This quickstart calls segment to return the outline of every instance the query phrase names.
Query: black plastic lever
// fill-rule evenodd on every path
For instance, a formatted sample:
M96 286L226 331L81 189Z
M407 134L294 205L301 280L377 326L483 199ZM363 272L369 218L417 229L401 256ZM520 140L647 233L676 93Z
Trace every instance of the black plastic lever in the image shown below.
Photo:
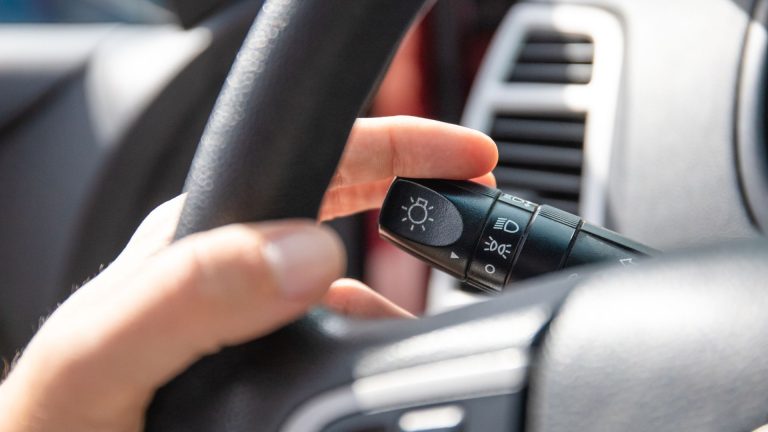
M393 183L383 204L379 222L379 230L381 235L401 248L440 269L484 291L499 292L511 282L579 265L602 262L613 262L619 265L633 265L638 259L658 252L609 230L586 223L580 217L547 205L540 205L472 182L397 178Z

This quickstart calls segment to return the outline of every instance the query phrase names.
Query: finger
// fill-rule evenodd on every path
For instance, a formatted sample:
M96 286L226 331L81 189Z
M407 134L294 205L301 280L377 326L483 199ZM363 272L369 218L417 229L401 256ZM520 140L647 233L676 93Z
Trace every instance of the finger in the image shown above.
M489 172L479 177L472 179L472 181L479 183L492 188L495 188L497 185L496 179L493 173Z
M323 201L319 215L319 219L324 221L357 213L363 211L381 207L392 180L386 179L352 186L334 188L328 191ZM497 182L491 172L471 180L490 187L495 187Z
M156 252L166 246L172 241L187 195L188 194L184 193L156 207L141 223L115 262L134 260L140 258L144 258Z
M392 182L391 178L353 186L332 188L328 190L322 202L318 217L321 221L325 221L363 211L380 207Z
M482 175L490 171L496 164L498 157L497 149L493 141L481 132L455 125L430 120L404 116L379 118L364 118L358 119L352 131L346 148L335 177L331 183L331 187L342 187L399 176L426 178L466 179Z
M124 394L126 398L148 394L187 367L198 358L226 346L246 341L271 332L301 315L324 294L330 284L342 274L345 261L343 247L336 234L311 222L286 222L230 226L187 237L153 256L145 267L128 282L131 289L123 289L98 308L61 326L55 324L58 312L48 321L41 337L30 345L28 352L33 358L42 359L48 374L53 374L60 388L86 383L96 388L83 389L82 394ZM51 360L45 351L52 346L61 345L66 340L65 358Z
M114 261L105 268L88 284L79 289L84 290L97 290L104 286L113 288L116 283L135 271L137 266L141 264L144 259L157 252L170 244L173 238L187 195L185 193L163 203L151 211L141 223L123 250ZM102 300L98 298L91 298L96 303Z
M341 314L358 318L414 318L412 314L384 297L359 281L351 279L341 279L334 282L322 300L327 307Z

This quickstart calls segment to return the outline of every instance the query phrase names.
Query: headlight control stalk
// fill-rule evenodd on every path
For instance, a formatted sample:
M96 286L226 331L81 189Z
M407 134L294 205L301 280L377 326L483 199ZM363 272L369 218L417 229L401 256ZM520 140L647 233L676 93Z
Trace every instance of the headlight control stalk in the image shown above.
M380 234L399 247L479 289L490 292L499 292L512 282L574 266L602 262L612 262L618 265L630 266L643 257L656 254L654 250L606 229L589 224L577 216L550 206L537 204L469 181L397 178L392 184L382 207L379 223Z

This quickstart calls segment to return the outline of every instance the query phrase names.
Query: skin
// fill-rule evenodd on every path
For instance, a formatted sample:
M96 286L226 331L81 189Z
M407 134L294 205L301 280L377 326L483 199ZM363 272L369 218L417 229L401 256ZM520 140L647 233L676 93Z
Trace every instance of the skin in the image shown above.
M0 388L0 431L141 431L146 408L157 389L206 354L263 336L301 316L310 308L320 303L343 314L371 318L406 317L410 315L360 282L339 277L344 273L345 251L335 233L315 221L293 220L224 226L170 243L184 201L183 195L160 206L147 217L119 257L112 264L63 303L43 325ZM325 196L319 215L320 221L379 207L393 176L472 179L492 186L495 182L489 173L498 159L494 143L480 132L433 121L404 117L357 120L341 163Z

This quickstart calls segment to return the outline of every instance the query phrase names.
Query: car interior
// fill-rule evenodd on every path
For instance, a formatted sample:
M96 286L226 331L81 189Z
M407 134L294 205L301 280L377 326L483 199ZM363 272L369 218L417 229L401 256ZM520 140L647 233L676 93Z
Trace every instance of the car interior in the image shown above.
M501 294L488 294L460 275L437 269L441 265L393 240L377 211L331 221L348 249L348 276L362 279L422 319L357 321L319 309L265 338L206 357L160 390L148 411L146 431L250 430L347 432L428 431L754 431L768 423L768 242L768 144L764 133L768 47L768 1L762 0L46 0L0 2L0 359L12 360L56 306L113 260L144 217L156 206L186 190L189 194L176 237L236 222L315 216L356 116L415 115L467 126L488 134L498 146L499 160L494 172L501 195L570 212L597 229L607 228L652 256L633 262L597 263L502 281Z

